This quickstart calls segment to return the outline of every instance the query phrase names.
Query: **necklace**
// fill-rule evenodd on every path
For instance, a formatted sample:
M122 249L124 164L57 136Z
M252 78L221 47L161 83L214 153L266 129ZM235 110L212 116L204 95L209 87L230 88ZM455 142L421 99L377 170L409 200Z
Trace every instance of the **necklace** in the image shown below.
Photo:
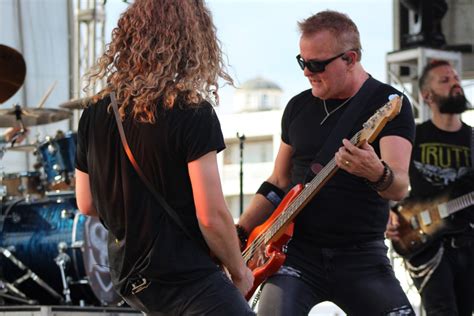
M326 102L327 101L323 100L323 104L326 115L320 123L320 125L324 125L322 124L334 113L344 105L352 99L352 97L350 97L330 112L329 112L327 108Z

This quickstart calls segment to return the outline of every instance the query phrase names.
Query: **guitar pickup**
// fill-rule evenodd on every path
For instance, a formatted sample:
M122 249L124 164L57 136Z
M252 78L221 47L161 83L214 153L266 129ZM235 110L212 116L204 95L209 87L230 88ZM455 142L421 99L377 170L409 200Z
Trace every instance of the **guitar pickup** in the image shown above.
M415 230L419 228L419 225L418 220L416 216L412 216L410 219L410 225L411 225L414 230L415 228Z
M420 213L420 215L422 224L426 226L431 224L432 223L430 214L428 210L426 210Z

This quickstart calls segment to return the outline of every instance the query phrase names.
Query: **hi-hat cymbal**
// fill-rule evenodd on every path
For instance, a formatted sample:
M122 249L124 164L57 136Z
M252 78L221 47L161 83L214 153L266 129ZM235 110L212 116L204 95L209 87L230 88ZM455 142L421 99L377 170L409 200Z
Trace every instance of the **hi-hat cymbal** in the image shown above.
M0 109L0 127L9 127L13 126L17 123L17 119L18 113L21 117L22 121L25 126L31 126L47 124L57 122L65 119L69 119L72 115L71 111L60 109L38 108L22 108L16 105L16 108L10 109Z
M86 97L78 99L73 99L65 102L59 105L59 107L67 109L84 109L91 100L91 97Z
M21 87L24 81L26 73L26 65L21 53L10 47L0 44L0 103L3 103L16 93Z

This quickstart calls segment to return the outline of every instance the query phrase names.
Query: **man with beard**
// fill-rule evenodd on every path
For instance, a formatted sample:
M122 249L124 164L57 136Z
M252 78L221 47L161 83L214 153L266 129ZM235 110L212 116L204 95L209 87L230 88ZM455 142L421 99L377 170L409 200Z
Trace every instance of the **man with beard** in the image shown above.
M467 102L457 73L447 61L433 61L424 68L419 83L421 94L426 104L431 108L432 119L417 126L410 168L410 180L411 186L410 199L426 199L430 201L435 197L448 191L450 199L473 191L474 183L471 143L472 128L461 120L460 114L467 109ZM445 235L420 253L406 261L406 265L421 296L423 305L428 315L471 315L473 306L474 286L474 207L470 206L451 216L451 223L455 231ZM397 229L399 222L396 215L392 212L386 236L395 241L400 237Z

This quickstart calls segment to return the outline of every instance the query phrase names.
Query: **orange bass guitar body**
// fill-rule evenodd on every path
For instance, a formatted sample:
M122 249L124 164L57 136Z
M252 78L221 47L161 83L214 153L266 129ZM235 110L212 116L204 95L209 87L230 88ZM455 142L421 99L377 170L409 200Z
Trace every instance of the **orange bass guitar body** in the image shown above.
M293 229L294 225L292 219L286 223L277 231L273 231L275 221L279 219L279 216L298 195L303 189L303 185L295 185L287 194L277 208L267 220L262 224L254 229L250 235L245 249L243 253L248 267L252 270L255 280L252 288L246 296L246 299L249 300L257 288L267 278L278 271L285 261L286 257L284 248L293 235Z

